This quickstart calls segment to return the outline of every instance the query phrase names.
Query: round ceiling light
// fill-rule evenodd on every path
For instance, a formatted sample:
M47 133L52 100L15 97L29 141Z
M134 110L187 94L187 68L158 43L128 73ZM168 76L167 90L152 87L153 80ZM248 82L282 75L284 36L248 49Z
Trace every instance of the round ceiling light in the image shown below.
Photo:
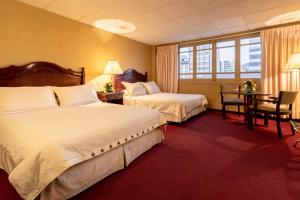
M125 20L115 19L99 19L101 20L97 20L94 24L94 26L100 29L114 33L119 33L117 34L123 33L127 33L132 32L136 29L135 25L129 22L123 21Z
M276 16L265 22L265 24L269 26L276 25L283 23L295 22L296 21L300 20L300 10L296 11L283 14Z

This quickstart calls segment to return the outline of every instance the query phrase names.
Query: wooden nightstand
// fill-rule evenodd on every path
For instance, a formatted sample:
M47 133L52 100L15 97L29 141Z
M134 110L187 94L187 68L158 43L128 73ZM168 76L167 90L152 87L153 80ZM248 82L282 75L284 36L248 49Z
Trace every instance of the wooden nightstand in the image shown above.
M110 103L123 104L123 92L117 92L109 93L101 92L97 92L97 95L100 101Z

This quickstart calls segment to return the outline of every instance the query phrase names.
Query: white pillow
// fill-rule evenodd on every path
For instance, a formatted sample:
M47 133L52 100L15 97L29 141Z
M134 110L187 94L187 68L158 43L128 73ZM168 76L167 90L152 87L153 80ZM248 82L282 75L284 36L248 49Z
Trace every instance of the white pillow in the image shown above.
M0 112L14 112L34 110L47 108L56 107L58 106L56 101L52 87L47 86L45 87L0 87Z
M143 86L140 82L132 83L125 82L121 82L125 87L127 91L129 96L133 96L146 95L147 93L144 87Z
M149 94L159 93L161 92L159 88L155 82L153 81L149 82L142 82L142 83L146 90Z
M92 86L90 85L81 85L79 86L59 87L54 87L54 91L56 94L59 100L60 104L60 106L71 106L82 105L97 102L99 102L96 92Z
M122 90L124 96L129 96L129 92L125 89L126 90Z

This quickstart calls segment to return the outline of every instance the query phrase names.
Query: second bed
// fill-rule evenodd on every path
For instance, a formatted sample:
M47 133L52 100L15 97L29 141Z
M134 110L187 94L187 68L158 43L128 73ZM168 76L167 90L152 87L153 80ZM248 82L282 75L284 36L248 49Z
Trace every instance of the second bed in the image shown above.
M153 109L159 111L166 120L170 122L175 122L179 123L185 121L191 117L203 112L207 109L208 102L205 96L201 94L181 94L160 92L160 90L157 86L155 82L147 82L147 73L144 74L140 73L133 69L130 69L125 71L123 75L117 75L114 84L118 90L122 90L126 89L123 96L123 104L126 105L141 107L145 107ZM154 91L149 93L151 86ZM136 93L136 96L131 94Z

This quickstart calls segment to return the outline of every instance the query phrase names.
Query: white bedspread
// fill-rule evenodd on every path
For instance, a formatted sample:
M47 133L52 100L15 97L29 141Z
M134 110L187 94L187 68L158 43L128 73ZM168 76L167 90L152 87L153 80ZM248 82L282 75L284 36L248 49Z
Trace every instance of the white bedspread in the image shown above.
M159 112L148 109L144 109L126 106L121 106L102 103L103 106L83 106L67 108L58 108L39 111L0 115L0 168L4 169L9 175L9 180L21 196L25 199L35 199L43 189L52 181L70 167L76 164L102 154L148 132L161 125L160 116Z
M196 114L205 110L208 103L207 99L204 95L196 94L185 94L163 93L156 93L156 94L137 96L124 96L123 101L125 105L128 105L142 107L146 107L157 110L164 114L174 115L176 117L170 118L172 119L167 121L181 122Z

